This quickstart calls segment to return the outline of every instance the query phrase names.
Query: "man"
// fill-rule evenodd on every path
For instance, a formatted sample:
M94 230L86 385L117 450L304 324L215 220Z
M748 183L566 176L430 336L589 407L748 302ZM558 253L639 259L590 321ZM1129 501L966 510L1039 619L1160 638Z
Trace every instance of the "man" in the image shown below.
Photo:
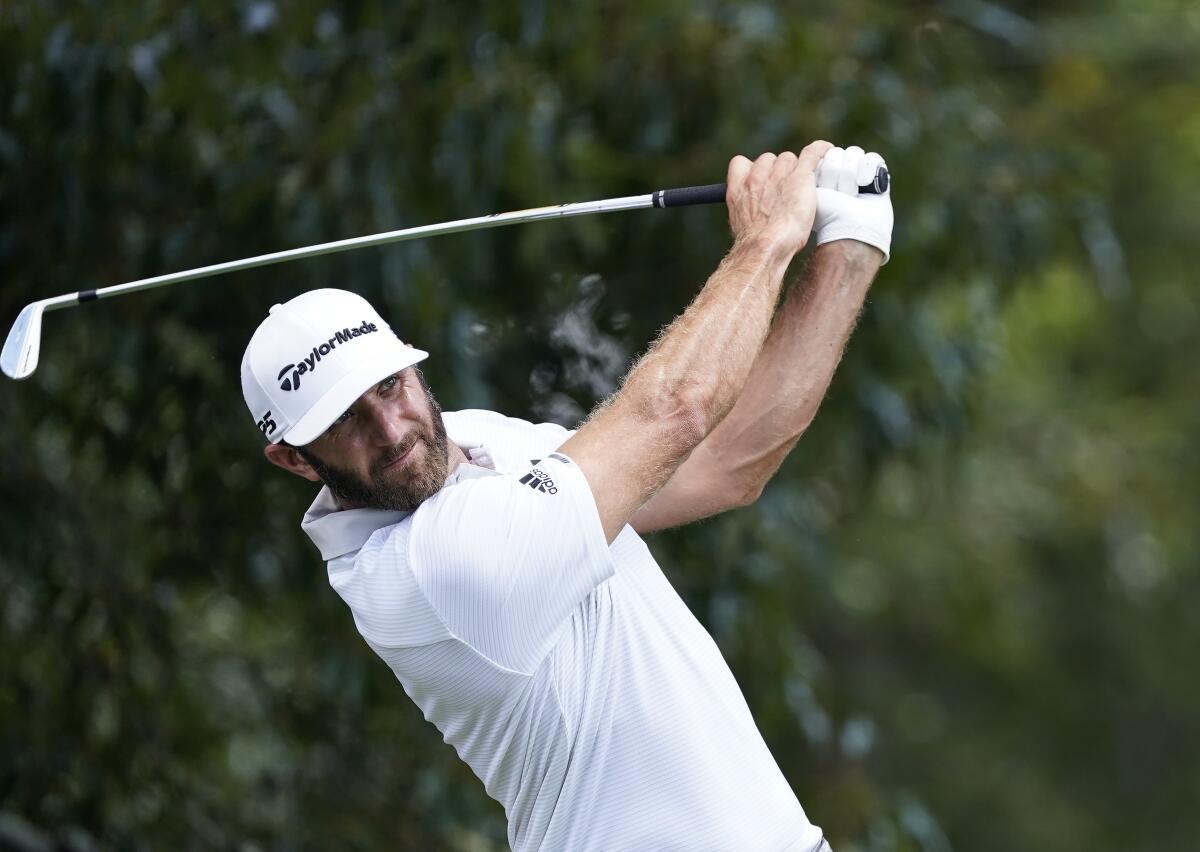
M244 393L273 464L324 486L302 525L327 560L330 582L348 604L360 633L506 811L513 850L726 850L776 852L828 849L773 760L718 649L669 584L637 534L675 526L752 502L816 413L872 279L890 249L891 198L856 194L883 161L876 155L815 141L801 152L731 160L726 198L735 243L687 310L662 333L613 394L574 432L479 411L442 413L415 364L428 355L401 343L365 300L344 291L318 289L275 307L252 337L241 366ZM809 241L816 218L816 244L805 281L776 309L786 267Z

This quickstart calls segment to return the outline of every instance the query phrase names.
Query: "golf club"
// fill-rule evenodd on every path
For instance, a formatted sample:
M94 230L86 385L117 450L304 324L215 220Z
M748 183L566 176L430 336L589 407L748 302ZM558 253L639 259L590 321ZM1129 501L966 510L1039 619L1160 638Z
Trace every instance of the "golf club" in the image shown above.
M201 278L294 260L420 238L533 221L615 211L648 208L664 208L725 202L726 184L719 184L660 190L649 194L566 204L488 215L346 239L272 253L39 300L22 309L7 338L0 356L0 370L12 379L25 379L35 371L39 361L42 318L44 313L99 299ZM861 194L881 194L887 191L890 178L886 167L880 166L871 184L858 187Z

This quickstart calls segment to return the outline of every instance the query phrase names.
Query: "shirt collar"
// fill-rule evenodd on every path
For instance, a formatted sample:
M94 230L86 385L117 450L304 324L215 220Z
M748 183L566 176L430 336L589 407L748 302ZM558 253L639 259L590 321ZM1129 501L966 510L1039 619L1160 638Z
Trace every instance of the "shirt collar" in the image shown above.
M319 549L323 560L327 561L358 551L376 530L398 523L408 516L410 512L362 508L354 509L342 509L327 487L323 486L305 514L301 524L302 529ZM457 438L451 428L453 418L443 417L450 438L470 459L470 465L461 463L449 475L443 487L454 484L464 477L474 476L495 471L495 465L491 454L483 444Z

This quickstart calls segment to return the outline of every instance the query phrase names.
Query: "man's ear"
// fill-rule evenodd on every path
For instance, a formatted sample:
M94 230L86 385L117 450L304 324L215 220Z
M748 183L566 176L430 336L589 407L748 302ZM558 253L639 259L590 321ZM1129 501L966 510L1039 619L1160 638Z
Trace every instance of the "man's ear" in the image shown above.
M264 447L264 454L271 463L292 473L314 482L320 482L320 477L309 463L298 451L296 447L282 442L278 443L268 444Z

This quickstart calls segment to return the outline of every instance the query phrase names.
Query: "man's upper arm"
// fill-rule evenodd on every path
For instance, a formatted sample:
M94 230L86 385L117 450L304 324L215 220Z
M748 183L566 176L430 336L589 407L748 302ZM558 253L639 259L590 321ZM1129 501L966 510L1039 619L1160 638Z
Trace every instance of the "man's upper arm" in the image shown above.
M715 457L706 440L695 449L661 489L633 515L629 523L639 533L648 533L680 526L747 504L747 489L739 487L737 480L728 473L722 459Z
M561 453L553 453L519 475L492 475L471 479L449 487L427 502L415 513L409 544L410 559L419 583L449 631L498 664L527 673L534 670L549 649L559 626L591 591L613 573L613 566L591 491L579 467Z
M606 408L601 410L560 447L559 451L573 459L586 476L607 541L611 543L640 508L661 489L680 464L680 447L696 445L704 435L701 426L684 414L676 418L640 419L619 396Z
M627 522L639 535L685 525L747 504L752 501L751 487L730 472L738 466L738 460L730 457L728 449L714 450L711 441L705 438L669 477L665 484L636 510ZM568 441L577 434L577 430L563 431ZM565 452L570 449L565 441L560 448ZM619 526L615 534L607 536L610 542L620 530ZM613 457L620 464L620 454Z

